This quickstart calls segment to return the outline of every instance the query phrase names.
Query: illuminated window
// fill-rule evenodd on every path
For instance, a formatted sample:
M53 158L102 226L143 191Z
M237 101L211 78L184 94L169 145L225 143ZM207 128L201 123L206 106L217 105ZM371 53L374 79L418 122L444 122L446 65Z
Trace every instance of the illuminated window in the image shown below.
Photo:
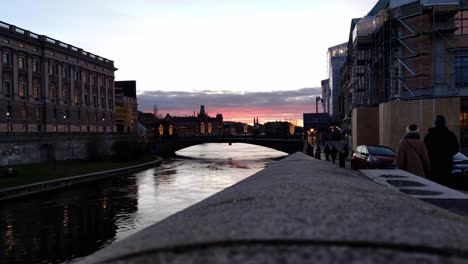
M26 118L27 109L26 106L24 106L21 111L21 114L22 118Z
M35 82L33 84L33 96L35 99L39 99L39 83Z
M25 97L25 87L24 83L20 83L19 86L19 96L21 97Z
M7 126L7 128L8 132L12 132L13 131L13 127L12 124L9 123Z
M164 129L163 125L160 125L159 128L159 135L161 135L161 137L164 133Z
M79 100L78 92L75 92L74 95L74 103L77 104L78 104Z
M464 10L458 12L455 17L456 25L457 30L455 31L455 35L467 35L468 33L468 10Z

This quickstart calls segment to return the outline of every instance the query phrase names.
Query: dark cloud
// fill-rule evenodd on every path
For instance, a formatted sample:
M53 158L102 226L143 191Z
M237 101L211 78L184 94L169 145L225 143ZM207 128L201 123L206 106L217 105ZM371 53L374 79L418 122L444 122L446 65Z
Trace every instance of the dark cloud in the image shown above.
M156 103L160 110L168 109L175 110L198 109L200 105L205 105L212 108L269 107L289 106L300 105L315 105L315 98L321 94L321 88L303 88L303 89L283 91L261 92L242 92L242 93L226 91L214 91L208 90L188 92L176 91L146 91L138 95L138 99L139 109L145 111L150 111Z

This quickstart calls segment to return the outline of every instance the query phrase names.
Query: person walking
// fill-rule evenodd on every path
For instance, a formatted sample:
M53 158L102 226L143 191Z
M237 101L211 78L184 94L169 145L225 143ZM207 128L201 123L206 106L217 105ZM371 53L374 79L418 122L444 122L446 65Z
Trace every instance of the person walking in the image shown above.
M398 168L409 172L418 176L425 177L429 176L430 170L430 162L428 153L425 145L421 139L417 125L413 124L406 127L406 135L401 139L396 152L395 162Z
M459 150L459 144L455 134L446 127L446 121L444 116L438 115L435 120L434 127L429 129L427 134L424 139L424 142L427 148L431 164L430 179L443 185L450 185L450 176L452 172L453 162L453 157Z
M330 148L328 144L327 143L324 149L325 157L327 161L330 161Z
M336 161L337 155L338 152L336 147L334 146L336 145L333 145L330 151L331 158L333 163L337 162Z

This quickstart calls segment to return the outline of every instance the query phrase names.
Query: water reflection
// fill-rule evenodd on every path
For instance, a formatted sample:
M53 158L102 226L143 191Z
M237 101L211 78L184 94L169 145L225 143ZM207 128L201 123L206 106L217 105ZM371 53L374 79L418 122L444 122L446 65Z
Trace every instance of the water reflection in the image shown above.
M88 255L113 242L122 239L227 187L264 168L267 163L285 155L282 153L262 148L237 144L229 147L225 145L205 145L191 148L178 152L179 157L166 160L161 166L128 176L101 182L77 186L61 191L32 196L22 200L0 202L0 235L5 241L0 245L0 263L57 263L70 261Z

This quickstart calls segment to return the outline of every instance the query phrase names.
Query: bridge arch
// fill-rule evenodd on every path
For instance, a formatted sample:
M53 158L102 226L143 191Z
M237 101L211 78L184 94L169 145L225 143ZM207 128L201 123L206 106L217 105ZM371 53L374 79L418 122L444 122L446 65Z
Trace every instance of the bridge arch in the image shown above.
M284 152L288 154L292 154L299 151L302 151L303 145L303 141L295 139L265 139L243 138L192 138L190 139L180 139L166 140L154 141L149 143L151 152L156 155L163 156L168 156L175 155L175 152L186 148L198 145L209 143L242 143L260 146L265 147Z

